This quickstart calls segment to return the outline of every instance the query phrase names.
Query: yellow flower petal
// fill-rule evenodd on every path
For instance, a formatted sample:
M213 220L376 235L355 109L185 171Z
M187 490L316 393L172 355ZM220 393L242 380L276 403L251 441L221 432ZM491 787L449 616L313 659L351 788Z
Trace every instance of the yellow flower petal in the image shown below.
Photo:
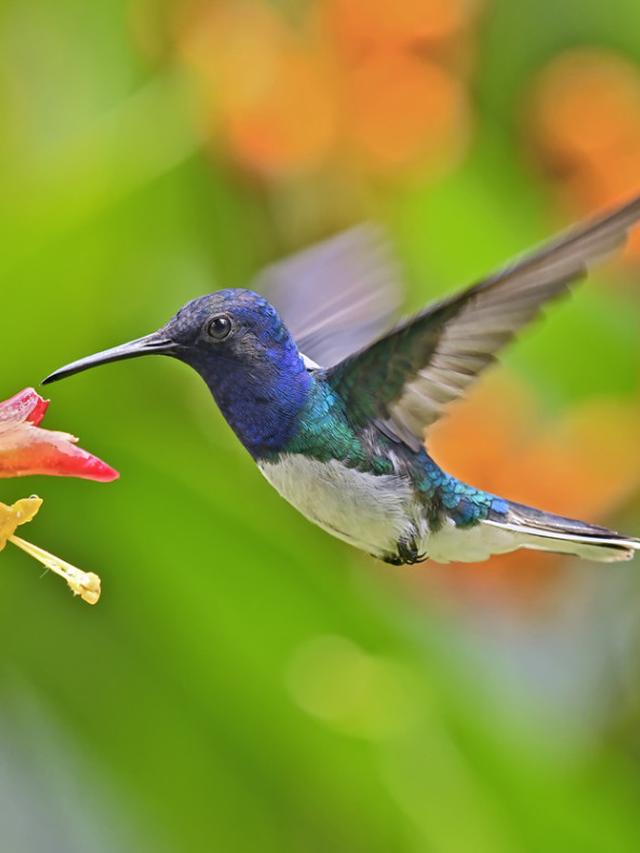
M7 540L11 537L18 526L26 523L32 520L39 510L43 502L38 496L32 496L31 497L18 500L14 504L10 506L0 502L0 551L5 547Z
M33 496L28 498L20 499L10 506L0 502L0 552L5 546L8 540L37 560L50 570L64 578L74 594L79 596L89 604L95 604L99 600L101 589L101 584L99 576L90 572L85 572L42 549L14 535L16 528L32 520L39 510L43 502L39 497Z

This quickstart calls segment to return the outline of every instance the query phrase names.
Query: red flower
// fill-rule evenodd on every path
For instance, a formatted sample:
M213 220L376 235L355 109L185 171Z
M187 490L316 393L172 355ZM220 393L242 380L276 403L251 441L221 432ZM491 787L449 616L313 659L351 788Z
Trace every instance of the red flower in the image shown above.
M38 426L42 420L49 405L33 388L27 388L0 404L0 478L40 474L77 477L103 482L108 482L118 478L118 472L96 457L76 445L77 439L70 434L42 429Z
M119 477L118 472L96 457L76 446L77 438L66 433L46 430L39 427L49 405L33 388L27 388L0 404L0 478L15 477L36 474L71 476L103 482L109 482ZM100 596L100 579L97 574L85 572L17 536L15 532L17 527L31 521L40 509L43 501L35 495L18 501L10 506L0 502L0 552L10 542L65 579L73 593L88 603L96 604Z

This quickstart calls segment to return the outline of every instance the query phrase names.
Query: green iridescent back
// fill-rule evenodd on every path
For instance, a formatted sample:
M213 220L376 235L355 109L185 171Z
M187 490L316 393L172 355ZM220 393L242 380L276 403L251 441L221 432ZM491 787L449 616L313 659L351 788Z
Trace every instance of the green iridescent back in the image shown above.
M373 423L361 428L353 427L347 415L344 401L329 385L315 377L307 400L300 415L298 429L280 452L273 455L271 461L276 462L281 453L301 454L324 463L337 460L350 468L378 476L396 474L409 480L415 489L416 499L422 503L433 528L439 527L447 515L458 526L470 526L494 513L499 515L507 512L506 503L492 495L468 485L443 471L431 458L424 448L417 452L400 442L394 441Z

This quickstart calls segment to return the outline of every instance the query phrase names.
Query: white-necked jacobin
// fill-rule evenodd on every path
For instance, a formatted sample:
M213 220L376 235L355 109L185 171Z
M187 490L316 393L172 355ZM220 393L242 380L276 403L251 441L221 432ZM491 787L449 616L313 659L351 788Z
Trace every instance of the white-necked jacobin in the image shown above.
M539 315L543 303L561 296L598 261L622 245L630 228L640 219L640 198L565 234L502 270L385 331L397 301L397 273L379 228L362 225L268 268L251 289L226 289L192 300L157 332L72 363L47 377L48 383L100 364L152 353L174 357L193 367L203 377L226 420L269 482L306 517L339 538L389 563L476 561L523 547L605 561L629 560L640 547L640 541L607 529L524 506L467 485L444 472L426 451L424 433L450 402L460 397L520 327ZM269 293L271 303L255 291Z

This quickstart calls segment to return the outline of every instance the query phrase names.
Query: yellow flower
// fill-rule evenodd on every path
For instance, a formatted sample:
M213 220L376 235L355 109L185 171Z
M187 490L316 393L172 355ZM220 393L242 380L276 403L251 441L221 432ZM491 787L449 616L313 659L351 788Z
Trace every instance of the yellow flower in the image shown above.
M10 506L0 502L0 552L10 542L17 546L40 562L47 568L64 578L74 594L79 596L89 604L95 604L100 598L100 579L97 574L85 572L79 569L15 535L15 531L17 527L31 521L38 512L43 502L39 497L33 496L19 500Z

